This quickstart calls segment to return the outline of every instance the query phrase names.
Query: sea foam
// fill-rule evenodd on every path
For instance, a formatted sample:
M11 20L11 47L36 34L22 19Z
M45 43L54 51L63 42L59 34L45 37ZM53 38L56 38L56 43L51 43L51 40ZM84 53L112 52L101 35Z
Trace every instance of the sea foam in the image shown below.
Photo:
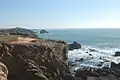
M79 68L85 67L100 68L105 67L109 67L111 66L111 62L113 62L117 64L120 63L120 56L116 57L114 56L116 51L120 51L120 49L111 48L105 49L95 48L88 46L82 46L82 48L80 49L75 49L71 51L68 52L68 61L74 63L75 65L76 66L72 66L72 70L75 70Z

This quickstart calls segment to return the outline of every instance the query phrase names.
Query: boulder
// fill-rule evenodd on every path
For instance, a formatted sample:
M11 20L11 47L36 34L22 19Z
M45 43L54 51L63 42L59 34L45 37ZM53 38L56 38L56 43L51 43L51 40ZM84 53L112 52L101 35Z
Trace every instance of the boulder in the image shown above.
M49 33L47 30L41 29L40 32L40 34Z
M81 48L81 44L80 44L77 42L73 41L73 43L69 44L68 45L69 50L77 49Z
M113 61L111 64L111 69L112 69L120 73L120 63L118 64L114 63Z
M120 56L120 51L116 51L114 56Z

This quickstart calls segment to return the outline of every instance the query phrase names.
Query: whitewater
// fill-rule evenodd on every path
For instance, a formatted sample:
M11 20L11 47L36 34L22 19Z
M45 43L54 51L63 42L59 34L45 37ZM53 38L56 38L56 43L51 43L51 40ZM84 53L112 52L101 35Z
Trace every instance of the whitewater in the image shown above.
M73 72L80 68L86 68L84 67L89 68L98 68L109 67L110 69L111 63L112 62L113 62L117 64L120 63L120 56L114 56L115 54L115 52L120 51L120 49L111 48L107 49L94 48L94 47L82 45L82 48L78 49L74 49L74 50L68 52L68 61L70 65L74 65L71 67L72 72Z

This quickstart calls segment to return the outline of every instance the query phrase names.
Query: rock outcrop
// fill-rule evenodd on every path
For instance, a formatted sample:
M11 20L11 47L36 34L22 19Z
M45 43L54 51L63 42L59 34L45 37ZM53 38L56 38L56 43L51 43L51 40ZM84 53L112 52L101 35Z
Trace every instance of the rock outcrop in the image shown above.
M75 74L75 77L79 77L83 79L81 80L119 80L120 78L119 74L120 76L120 74L113 70L114 69L108 68L102 68L98 69L92 68L94 69L87 68L83 68L85 69L78 69Z
M32 30L20 28L11 28L9 29L0 29L0 32L3 33L13 35L19 35L23 37L29 37L36 38L38 36L35 34L36 33L32 31Z
M72 50L81 48L81 44L80 44L77 42L73 41L73 43L69 44L68 45L69 50Z
M0 42L0 61L4 63L7 67L9 71L8 78L8 80L64 80L64 78L69 71L67 64L67 44L63 41L45 40L36 40L25 43L19 42Z

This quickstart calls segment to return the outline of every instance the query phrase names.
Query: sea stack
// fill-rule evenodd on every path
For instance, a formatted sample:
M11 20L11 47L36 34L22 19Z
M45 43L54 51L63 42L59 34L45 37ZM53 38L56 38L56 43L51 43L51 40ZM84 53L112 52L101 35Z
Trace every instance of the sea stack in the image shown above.
M41 29L40 31L40 35L41 34L49 33L47 30L43 29Z

